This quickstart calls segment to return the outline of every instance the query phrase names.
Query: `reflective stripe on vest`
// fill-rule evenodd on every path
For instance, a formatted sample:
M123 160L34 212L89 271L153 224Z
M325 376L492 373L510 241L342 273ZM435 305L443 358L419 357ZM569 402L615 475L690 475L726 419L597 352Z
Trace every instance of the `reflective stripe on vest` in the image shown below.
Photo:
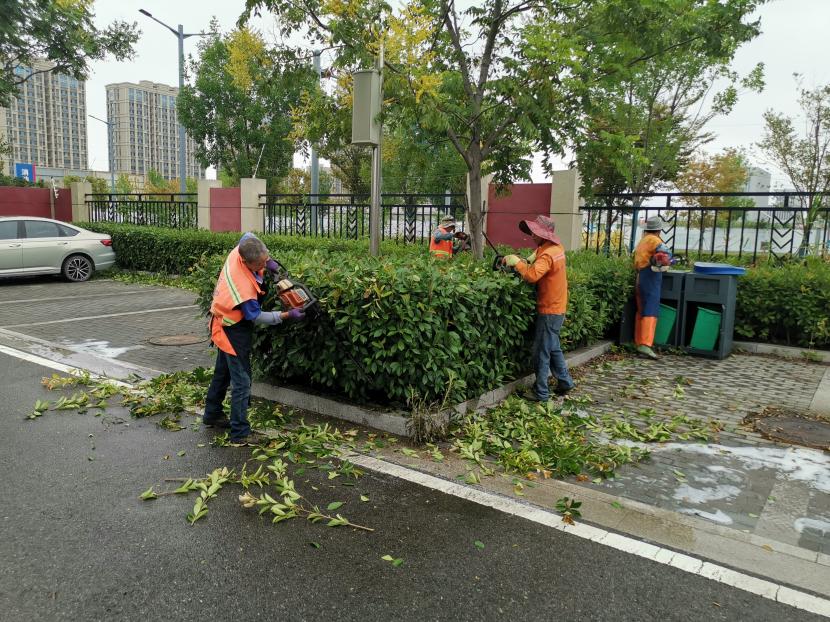
M434 236L436 232L444 233L444 234L449 232L443 227L438 227L438 230L434 231L430 238L430 245L429 250L433 257L437 258L446 259L452 257L453 244L452 240L444 240L436 241Z
M237 247L231 251L220 273L213 295L213 300L211 306L211 334L214 344L223 351L232 355L236 355L235 351L223 330L223 326L231 326L242 320L244 316L243 312L236 307L246 301L251 300L257 300L262 291L259 286L253 273L245 265Z

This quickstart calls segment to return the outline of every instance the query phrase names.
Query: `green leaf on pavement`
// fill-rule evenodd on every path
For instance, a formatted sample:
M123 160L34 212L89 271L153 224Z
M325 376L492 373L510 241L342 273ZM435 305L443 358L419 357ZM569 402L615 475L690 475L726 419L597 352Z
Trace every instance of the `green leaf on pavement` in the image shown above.
M484 543L478 540L474 541L474 546L480 550L483 550L485 547Z
M332 502L327 505L327 509L328 511L332 511L336 510L342 506L344 502L337 501L333 502Z
M152 487L150 487L150 488L142 493L139 497L139 499L145 500L149 500L158 498L158 495L154 492Z

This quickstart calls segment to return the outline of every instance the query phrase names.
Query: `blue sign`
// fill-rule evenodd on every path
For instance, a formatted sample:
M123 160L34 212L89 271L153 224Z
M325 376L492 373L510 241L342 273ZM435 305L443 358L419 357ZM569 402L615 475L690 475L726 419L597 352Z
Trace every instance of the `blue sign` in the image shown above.
M31 183L36 181L35 165L30 163L15 163L15 176L23 179L26 181Z

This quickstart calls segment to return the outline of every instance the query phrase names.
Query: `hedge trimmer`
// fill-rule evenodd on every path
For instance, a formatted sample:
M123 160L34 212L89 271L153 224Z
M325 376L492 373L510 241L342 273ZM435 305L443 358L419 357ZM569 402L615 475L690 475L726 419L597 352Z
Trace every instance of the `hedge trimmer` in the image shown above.
M482 234L484 238L489 245L495 253L494 261L491 268L495 271L512 272L512 270L502 262L504 256L503 256L489 238L486 233L482 229Z
M269 270L276 285L279 298L285 309L285 310L298 309L315 317L319 315L319 307L318 300L311 291L310 288L303 283L292 278L287 270L280 262L273 260L277 267L273 270Z
M285 267L280 262L273 260L277 267L273 270L269 270L277 289L278 296L285 310L299 309L312 318L318 320L324 315L318 299L306 284L293 278ZM350 348L344 348L346 354L366 379L368 375L360 362L352 354ZM326 327L335 340L342 344L343 340L339 338L336 330L333 325Z

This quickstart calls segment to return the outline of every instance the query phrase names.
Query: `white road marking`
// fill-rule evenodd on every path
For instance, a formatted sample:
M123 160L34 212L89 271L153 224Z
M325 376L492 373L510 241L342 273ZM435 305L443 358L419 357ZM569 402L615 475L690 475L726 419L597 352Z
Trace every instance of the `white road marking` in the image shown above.
M589 525L578 523L572 526L563 523L559 515L499 495L452 482L399 465L365 455L352 453L347 456L348 460L359 466L382 473L513 515L586 539L663 564L775 601L784 603L809 612L830 617L830 600L792 589L777 583L742 573L713 563Z
M141 291L130 291L114 293L107 293L80 295L74 296L50 297L25 299L21 299L0 301L0 305L18 304L40 302L50 302L69 299L74 300L82 299L108 297L148 293L148 289Z
M87 371L80 368L66 365L26 352L2 345L0 345L0 353L1 353L67 374L79 374ZM91 374L91 377L96 379L105 380L120 387L133 387L134 385L103 376Z
M180 310L194 308L198 308L198 305L187 305L163 308L107 314L95 316L89 316L48 321L9 325L3 326L3 328L19 328L73 322L84 321L126 316L147 313L151 313Z

